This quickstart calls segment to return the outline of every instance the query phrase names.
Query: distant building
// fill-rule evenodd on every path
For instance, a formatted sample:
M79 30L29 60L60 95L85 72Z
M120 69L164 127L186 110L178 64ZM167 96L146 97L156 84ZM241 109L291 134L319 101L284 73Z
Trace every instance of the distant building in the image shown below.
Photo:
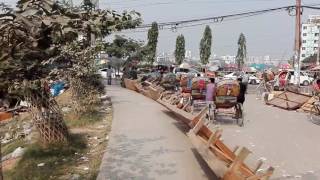
M190 50L186 50L185 54L185 58L188 59L192 59L192 52Z
M301 34L302 42L300 60L302 60L318 52L319 41L320 25L320 15L310 15L308 20L307 22L302 24L302 30Z
M235 63L235 58L237 57L230 55L224 55L226 56L221 56L221 59L225 61L226 65L227 64Z
M173 58L172 60L169 55L166 53L162 53L158 55L154 64L155 65L170 65L174 64Z

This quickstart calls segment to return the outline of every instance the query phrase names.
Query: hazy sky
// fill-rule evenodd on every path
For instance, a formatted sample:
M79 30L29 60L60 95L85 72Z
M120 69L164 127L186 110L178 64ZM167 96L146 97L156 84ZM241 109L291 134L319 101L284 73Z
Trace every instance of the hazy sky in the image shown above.
M237 40L240 33L243 32L247 39L248 56L258 56L269 55L275 58L289 57L293 54L294 34L294 23L295 17L289 16L287 12L282 11L241 19L224 22L210 25L213 32L213 52L218 55L235 55L237 48ZM242 12L256 10L292 5L295 3L295 0L100 0L100 8L111 8L118 11L127 10L135 10L141 13L145 24L155 21L160 22L164 22L216 16ZM176 35L184 34L186 41L186 49L191 50L194 56L198 56L199 52L199 43L202 36L205 25L180 29L176 32L166 30L160 31L159 37L158 52L174 52ZM142 40L146 40L147 32L138 33L130 32L125 32L124 35ZM320 14L320 10L304 10L303 19L305 20L309 14ZM320 0L303 0L303 4L307 5L312 4L320 4ZM0 0L0 2L5 2L13 5L17 0ZM74 0L75 5L80 0Z

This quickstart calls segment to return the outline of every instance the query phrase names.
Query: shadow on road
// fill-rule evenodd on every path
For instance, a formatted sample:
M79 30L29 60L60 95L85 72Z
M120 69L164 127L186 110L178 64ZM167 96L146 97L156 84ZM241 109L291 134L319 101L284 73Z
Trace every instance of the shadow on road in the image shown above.
M214 173L204 160L201 156L196 149L192 148L191 150L193 153L198 162L208 178L211 180L219 180L219 179Z
M186 135L186 134L190 129L190 127L185 123L177 116L172 112L167 110L164 110L163 113L165 114L176 121L174 124L182 133Z
M193 153L200 166L203 170L206 176L211 180L219 180L219 179L214 173L211 169L203 159L199 153L198 153L196 149L192 148L191 150ZM178 129L179 129L185 136L188 131L189 133L190 127L187 125L172 112L165 110L167 111L163 111L164 113L173 119L177 121L173 123L177 128Z

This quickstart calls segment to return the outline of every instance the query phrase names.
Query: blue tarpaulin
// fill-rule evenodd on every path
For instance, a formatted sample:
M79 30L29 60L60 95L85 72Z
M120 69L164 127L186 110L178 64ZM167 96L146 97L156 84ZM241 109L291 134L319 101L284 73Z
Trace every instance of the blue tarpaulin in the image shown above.
M52 94L54 97L59 95L62 90L63 90L65 85L64 82L60 81L58 82L57 82L53 84L52 83L51 89L53 89Z

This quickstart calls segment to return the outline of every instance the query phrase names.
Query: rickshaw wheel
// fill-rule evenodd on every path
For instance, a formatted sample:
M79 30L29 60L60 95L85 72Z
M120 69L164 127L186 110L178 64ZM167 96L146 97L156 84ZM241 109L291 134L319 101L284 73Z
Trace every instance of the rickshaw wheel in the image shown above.
M236 111L236 116L237 124L241 127L245 126L244 125L243 112L242 105L239 103L237 103L235 107Z

